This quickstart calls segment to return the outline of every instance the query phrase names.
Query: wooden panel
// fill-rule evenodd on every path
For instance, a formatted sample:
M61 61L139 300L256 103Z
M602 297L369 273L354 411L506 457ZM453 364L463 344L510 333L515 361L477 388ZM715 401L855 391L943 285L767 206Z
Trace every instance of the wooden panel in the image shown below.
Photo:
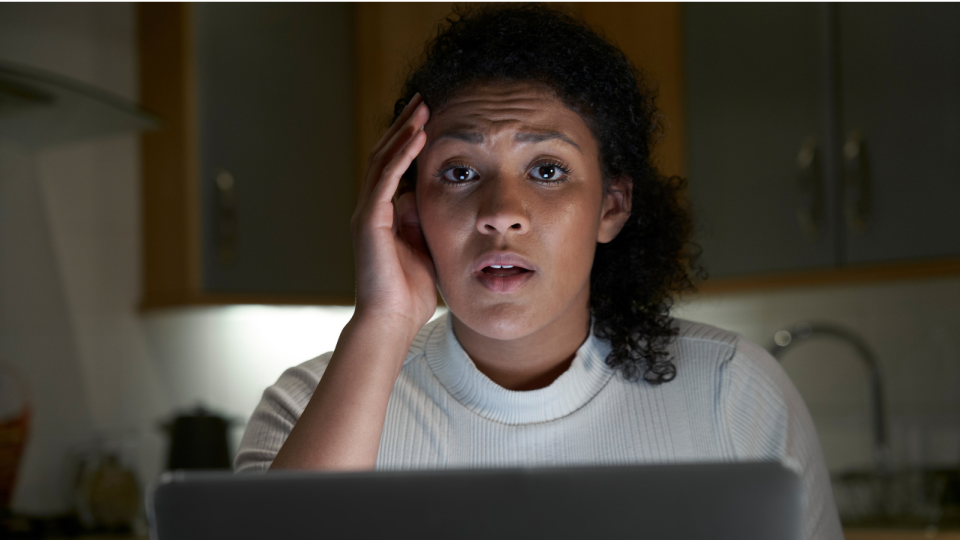
M357 5L358 73L358 103L360 163L359 170L365 171L367 150L374 145L388 125L404 79L422 52L425 43L436 31L438 23L452 13L454 3L362 3ZM674 3L638 4L618 3L555 4L560 9L582 17L620 47L634 63L648 73L659 90L657 103L666 120L667 127L665 137L657 150L657 160L667 174L684 174L682 45L680 4Z
M361 184L369 152L389 125L395 101L399 98L403 82L422 53L427 40L435 34L439 22L452 13L454 4L445 2L429 3L392 3L366 2L356 4L356 31L358 63L357 69L358 167L357 190Z
M136 5L139 35L140 101L144 108L159 115L163 122L160 130L142 133L141 138L143 253L142 274L143 304L149 304L154 296L190 297L199 293L200 277L197 190L197 160L196 99L188 5L179 3L141 3Z
M634 64L649 76L649 81L658 91L656 102L660 112L664 116L665 130L664 137L655 150L655 161L664 174L686 176L684 129L684 102L682 14L680 3L618 3L598 2L594 3L579 3L576 11L590 24L597 28L626 54Z
M854 529L848 528L843 530L846 540L927 540L931 539L944 540L960 540L960 532L954 531L938 531L935 527L931 531L915 530L877 529Z
M355 296L351 295L334 296L328 295L287 295L202 293L194 295L175 295L165 296L155 295L146 300L140 307L144 310L150 310L190 306L243 305L333 305L352 306L355 302Z
M703 295L829 285L856 284L900 280L919 280L960 274L960 258L926 260L883 264L865 265L802 271L790 273L764 274L713 280L712 279L697 283L699 293Z

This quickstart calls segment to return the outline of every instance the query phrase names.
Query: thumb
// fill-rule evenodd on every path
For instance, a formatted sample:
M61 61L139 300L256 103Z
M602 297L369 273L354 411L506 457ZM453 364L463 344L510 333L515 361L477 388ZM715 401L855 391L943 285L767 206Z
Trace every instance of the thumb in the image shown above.
M411 191L402 194L397 197L396 207L399 223L399 236L415 250L428 254L428 251L422 229L416 202L415 193Z

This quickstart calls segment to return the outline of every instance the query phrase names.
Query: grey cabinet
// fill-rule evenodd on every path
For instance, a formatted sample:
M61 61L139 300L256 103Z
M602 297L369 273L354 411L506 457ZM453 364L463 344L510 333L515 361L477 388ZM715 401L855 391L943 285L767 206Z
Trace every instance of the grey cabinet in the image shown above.
M351 6L344 4L237 4L201 3L192 5L192 31L194 36L199 140L199 199L202 288L204 293L223 293L351 297L354 286L352 246L348 226L357 195L353 30Z
M952 5L874 4L686 4L684 12L688 166L690 192L705 263L712 276L721 277L836 267L852 264L960 255L960 222L951 206L960 200L960 113L960 36L960 9Z
M865 197L866 226L848 222L846 233L846 259L850 264L923 257L940 257L960 254L960 108L960 4L839 4L842 132L845 138L845 169L850 175L848 204L852 206L859 195ZM866 175L865 194L855 185L858 174ZM857 132L861 135L865 160L857 157ZM869 167L863 174L855 169Z

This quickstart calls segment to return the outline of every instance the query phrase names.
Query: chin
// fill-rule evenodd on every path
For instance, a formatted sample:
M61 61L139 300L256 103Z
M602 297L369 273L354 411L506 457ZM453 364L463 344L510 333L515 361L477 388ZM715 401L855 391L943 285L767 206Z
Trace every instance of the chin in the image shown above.
M454 299L450 299L441 292L452 315L473 331L488 338L507 341L526 337L545 325L547 321L539 321L531 307L509 302L503 302L490 305L483 305L477 302L467 302L465 306Z

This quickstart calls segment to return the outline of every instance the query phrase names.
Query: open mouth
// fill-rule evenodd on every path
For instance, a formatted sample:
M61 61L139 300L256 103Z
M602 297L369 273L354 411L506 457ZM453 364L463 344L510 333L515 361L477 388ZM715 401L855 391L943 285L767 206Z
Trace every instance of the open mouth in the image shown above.
M477 260L473 275L483 287L495 293L502 294L517 293L537 274L537 267L520 255L509 251L495 251L488 253Z
M530 272L530 270L522 267L510 265L491 265L483 268L481 271L486 274L494 276L507 277L518 275L518 274Z

